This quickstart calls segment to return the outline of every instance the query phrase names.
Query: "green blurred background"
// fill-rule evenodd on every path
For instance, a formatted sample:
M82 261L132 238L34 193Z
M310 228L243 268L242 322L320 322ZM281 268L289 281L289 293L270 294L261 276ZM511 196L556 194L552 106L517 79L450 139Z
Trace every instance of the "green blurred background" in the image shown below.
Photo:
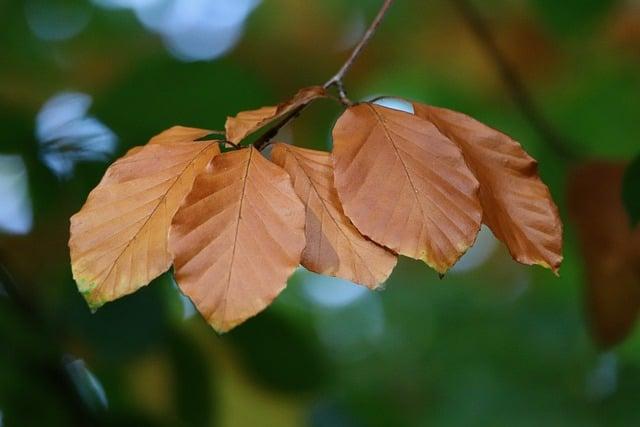
M578 159L564 159L523 116L492 62L460 13L450 0L397 0L372 42L345 80L351 98L358 101L380 95L396 95L462 111L512 135L540 162L540 174L550 187L565 222L565 259L559 279L547 270L516 264L486 229L475 247L443 281L423 263L402 258L382 292L372 292L345 282L298 270L283 293L267 311L220 337L198 315L167 273L136 293L90 313L71 277L67 244L69 221L114 158L174 124L221 130L227 115L283 101L300 87L322 83L338 69L380 5L381 0L0 0L0 314L0 426L458 426L640 426L640 333L633 334L612 350L600 351L590 338L584 300L587 273L566 202L568 178ZM636 0L489 0L475 2L503 53L530 90L538 108L559 134L565 147L583 159L630 160L640 151L640 3ZM279 136L300 146L330 149L330 129L341 110L335 102L318 101Z

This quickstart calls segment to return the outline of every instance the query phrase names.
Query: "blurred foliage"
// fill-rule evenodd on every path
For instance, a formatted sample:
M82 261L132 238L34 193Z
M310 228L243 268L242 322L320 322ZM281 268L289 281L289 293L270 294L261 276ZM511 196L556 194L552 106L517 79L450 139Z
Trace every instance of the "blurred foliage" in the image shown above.
M225 336L217 336L181 297L168 273L133 295L90 313L72 281L67 248L69 217L78 210L107 167L106 162L79 162L72 177L60 179L42 162L35 130L37 113L46 101L61 91L80 91L94 98L90 113L112 130L119 140L111 159L174 124L220 129L227 115L281 101L303 86L324 82L339 66L380 3L376 0L305 2L294 0L264 0L249 16L239 43L223 56L207 61L181 62L166 47L166 39L148 30L130 10L106 8L88 0L0 1L0 127L3 131L0 155L17 154L24 160L33 228L25 235L0 232L1 277L0 298L0 418L7 426L129 425L142 426L272 425L347 426L495 425L640 426L640 331L609 353L598 353L588 335L583 307L586 271L574 225L567 216L566 181L572 165L563 162L522 116L481 47L448 0L396 2L374 39L345 80L353 100L391 94L463 111L514 136L539 161L542 177L549 185L565 220L565 260L559 278L541 269L516 265L500 245L475 269L450 273L442 281L422 263L402 259L383 292L360 292L345 284L314 282L313 275L297 274L273 307ZM500 46L531 91L539 108L582 157L628 161L637 155L640 136L640 9L634 0L493 0L475 3L486 18ZM281 138L308 147L330 149L330 128L340 111L332 102L318 102L281 133ZM86 22L68 38L43 39L30 12L75 9ZM625 192L632 207L640 187L631 168ZM74 21L67 15L50 12L39 16L49 25ZM1 193L0 206L8 206L10 194Z
M603 16L616 4L616 0L567 0L559 2L552 0L533 0L534 7L542 19L544 24L561 35L581 35L600 24Z

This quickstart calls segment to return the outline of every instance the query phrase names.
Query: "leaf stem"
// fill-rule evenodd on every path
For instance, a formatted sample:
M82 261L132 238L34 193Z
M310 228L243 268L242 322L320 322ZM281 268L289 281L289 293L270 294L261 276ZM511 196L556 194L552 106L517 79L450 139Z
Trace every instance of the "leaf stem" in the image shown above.
M75 425L100 425L96 416L84 402L76 389L65 368L61 363L65 356L62 348L58 343L60 337L51 330L46 318L23 292L15 281L13 276L5 266L4 255L0 253L0 288L4 289L9 300L9 304L18 316L17 321L23 323L19 326L27 328L37 338L39 343L48 350L46 358L34 358L26 360L27 365L42 382L52 390L56 392L60 402L67 406ZM0 301L1 305L5 305L5 301Z
M347 96L343 81L344 76L348 73L351 68L377 30L388 10L394 0L384 0L383 4L367 30L337 73L324 83L323 88L327 89L335 85L338 90L339 100L343 105L348 106L354 104ZM267 131L258 139L253 144L256 149L260 151L268 146L271 140L276 136L280 129L299 116L309 103L305 103L293 110L274 126Z

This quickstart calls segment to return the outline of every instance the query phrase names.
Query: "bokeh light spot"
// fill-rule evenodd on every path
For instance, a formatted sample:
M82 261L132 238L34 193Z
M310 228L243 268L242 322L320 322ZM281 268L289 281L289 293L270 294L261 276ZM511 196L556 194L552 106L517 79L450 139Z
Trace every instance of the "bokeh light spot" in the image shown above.
M460 259L451 269L450 272L455 273L460 273L472 270L477 268L486 262L494 252L497 246L497 241L488 227L482 225L474 244Z
M337 308L346 306L353 303L364 296L368 291L365 287L356 285L349 281L333 277L323 276L305 270L300 272L301 276L301 286L305 295L309 301L317 305L329 308Z
M99 5L110 8L124 8L132 10L140 22L150 31L160 35L168 51L179 60L186 61L203 61L215 59L226 53L237 44L244 30L244 21L260 2L260 0L191 0L187 1L175 0L93 0Z
M31 230L33 223L33 218L32 205L29 191L27 171L22 157L18 155L0 155L0 231L10 234L27 234Z
M30 0L25 3L25 17L31 31L39 38L46 41L58 41L70 39L78 34L86 27L90 20L91 16L91 11L86 3L78 1L72 2L57 0Z
M603 399L613 394L617 390L618 376L618 367L617 358L614 353L609 352L600 355L597 361L597 365L592 371L588 373L587 379L586 390L587 395L590 399L597 400Z
M412 104L409 102L400 98L390 97L385 97L375 101L374 104L397 110L402 111L413 114L414 110Z
M92 102L91 97L83 93L71 92L64 92L56 95L50 99L43 105L36 118L36 136L40 144L40 156L42 160L58 177L67 178L73 173L76 163L82 161L106 161L116 148L117 139L114 133L105 125L95 118L87 115L88 110Z

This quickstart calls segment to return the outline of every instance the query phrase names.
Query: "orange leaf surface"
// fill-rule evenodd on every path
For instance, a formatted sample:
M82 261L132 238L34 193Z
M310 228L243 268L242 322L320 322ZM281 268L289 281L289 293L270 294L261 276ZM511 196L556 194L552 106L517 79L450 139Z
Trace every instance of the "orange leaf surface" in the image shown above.
M339 277L372 288L376 288L389 277L397 261L397 257L386 249L363 237L344 214L334 184L332 161L329 153L301 148L279 143L274 145L272 153L272 160L287 171L291 177L295 191L306 206L306 225L305 229L306 245L302 255L302 265L313 272Z
M310 102L315 99L327 96L325 89L319 86L313 86L302 89L295 94L293 98L276 106L269 106L254 110L240 112L234 117L228 117L225 124L226 136L227 140L236 143L240 142L244 138L275 120L286 115L302 105Z
M362 234L400 254L422 260L442 274L455 263L474 241L479 230L482 214L478 197L478 182L466 166L459 148L447 138L440 134L434 125L412 114L371 104L361 104L348 108L333 128L334 147L333 152L335 181L339 196L346 214Z
M496 237L505 243L514 259L528 265L538 264L551 269L557 273L562 260L562 227L557 208L553 201L548 188L540 179L537 168L537 162L526 153L518 143L506 135L485 125L470 117L458 112L417 103L413 103L415 114L420 117L431 122L447 137L461 148L465 161L480 183L479 195L483 210L483 222L488 225Z
M178 142L193 142L212 133L218 133L218 131L212 131L203 129L178 126L174 126L151 138L146 145L157 144L170 144ZM144 148L146 146L136 146L127 151L126 156L135 154Z
M628 216L624 208L621 197L624 165L608 163L591 163L582 166L572 174L569 187L569 210L575 224L585 262L587 277L586 303L591 332L596 342L603 347L610 347L622 341L631 331L636 322L640 309L640 227L631 228Z
M193 189L173 219L170 235L170 250L175 256L174 264L176 280L184 293L189 296L208 322L219 332L225 332L267 307L284 288L288 277L299 264L304 244L304 206L294 191L288 174L279 167L265 159L258 151L252 147L216 156L206 170L196 178Z
M130 151L111 165L98 185L90 194L82 209L71 218L70 248L73 276L90 306L94 308L132 292L147 284L170 267L172 258L167 249L167 237L171 219L190 189L196 176L219 151L217 142L192 142L208 134L208 130L174 127L153 138L149 144Z

